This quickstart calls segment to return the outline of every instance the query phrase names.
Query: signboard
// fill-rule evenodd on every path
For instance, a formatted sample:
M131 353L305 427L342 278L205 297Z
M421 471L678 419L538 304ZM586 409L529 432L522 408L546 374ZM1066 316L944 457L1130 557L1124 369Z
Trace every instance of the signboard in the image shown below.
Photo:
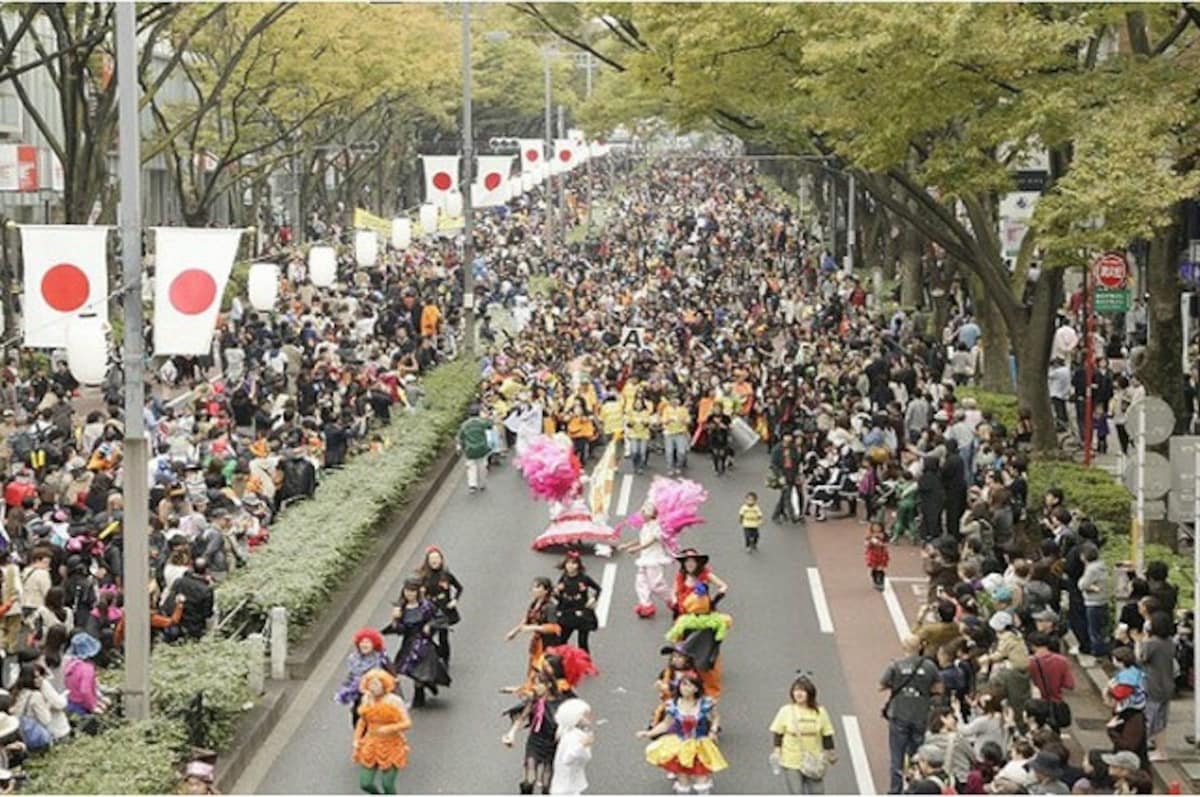
M1134 437L1138 434L1141 421L1141 413L1145 412L1145 437L1147 446L1158 445L1168 440L1174 431L1175 417L1172 408L1161 398L1154 396L1148 396L1132 403L1127 410L1127 428Z
M623 347L632 347L641 349L646 347L645 338L645 328L641 327L633 327L627 326L622 328L619 345Z
M35 146L0 144L0 191L37 192L39 188L38 151Z
M1011 173L1014 180L1016 190L1023 192L1043 192L1048 181L1048 172L1040 170L1020 170Z
M1145 456L1144 484L1145 498L1150 499L1158 499L1167 494L1172 485L1172 476L1171 463L1158 452L1148 451ZM1123 481L1125 485L1131 492L1136 493L1138 476L1138 464L1135 456L1128 460L1123 476Z
M1168 510L1168 519L1174 522L1194 522L1194 513L1197 484L1197 475L1195 469L1195 457L1196 447L1200 442L1200 436L1171 436L1169 443L1169 455L1172 481Z
M1132 292L1128 289L1109 289L1099 288L1094 291L1093 298L1093 305L1095 313L1123 313L1128 312L1131 306L1131 296Z
M1128 263L1123 253L1113 251L1105 253L1095 260L1091 269L1099 286L1113 290L1125 287L1129 272Z

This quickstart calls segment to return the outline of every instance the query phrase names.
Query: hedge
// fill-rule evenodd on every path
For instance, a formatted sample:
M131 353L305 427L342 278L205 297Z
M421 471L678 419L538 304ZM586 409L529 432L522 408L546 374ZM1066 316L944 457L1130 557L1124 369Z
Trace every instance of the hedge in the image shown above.
M990 413L993 419L1003 424L1007 429L1010 435L1014 433L1019 417L1019 407L1018 398L1015 394L991 392L977 388L963 386L955 388L955 394L959 401L968 397L975 399L979 410L986 414Z
M293 506L272 529L271 543L251 556L248 567L236 571L216 589L218 605L229 610L241 606L252 623L261 618L269 607L279 605L289 609L289 637L298 638L377 537L390 511L411 499L409 493L456 430L478 389L478 370L472 362L457 361L436 368L422 380L427 397L422 408L396 415L385 433L393 442L380 453L362 455L323 478L316 499ZM28 791L58 793L168 793L174 791L179 778L178 765L189 753L187 710L196 693L203 692L204 746L220 750L233 739L239 718L254 705L248 686L249 652L245 641L212 635L195 642L154 647L151 665L153 719L136 723L118 721L97 736L84 736L31 760ZM105 685L119 685L123 676L119 669L103 673Z
M1130 532L1130 504L1132 497L1127 489L1105 470L1068 462L1052 461L1032 461L1028 470L1029 497L1031 508L1040 511L1044 494L1052 487L1062 488L1065 504L1074 511L1081 511L1094 522L1106 537L1118 535L1128 536Z

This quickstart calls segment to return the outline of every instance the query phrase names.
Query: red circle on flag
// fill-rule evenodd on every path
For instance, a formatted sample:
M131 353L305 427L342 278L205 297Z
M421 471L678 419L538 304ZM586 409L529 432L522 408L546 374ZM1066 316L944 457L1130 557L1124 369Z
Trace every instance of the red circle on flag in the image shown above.
M71 312L84 305L89 295L90 285L87 275L78 267L69 263L60 263L53 266L45 272L41 284L42 297L51 308L60 312Z
M572 154L570 149L563 149L559 154L559 159L565 163L571 161Z
M525 155L527 160L531 162L535 162L539 160L540 154L537 150L532 148L527 150Z
M434 187L441 191L446 191L452 186L452 178L447 172L436 172L431 180Z
M187 269L174 278L169 288L169 299L174 308L185 315L197 315L208 309L216 298L217 286L210 274L200 269Z
M499 187L502 181L502 177L499 173L493 172L486 175L484 179L484 185L487 190L494 191Z

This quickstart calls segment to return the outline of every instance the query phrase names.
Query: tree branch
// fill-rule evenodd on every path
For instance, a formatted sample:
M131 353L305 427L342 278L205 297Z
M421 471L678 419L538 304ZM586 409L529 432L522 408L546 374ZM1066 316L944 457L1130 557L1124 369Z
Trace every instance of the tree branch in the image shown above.
M534 3L523 3L512 7L532 18L549 31L559 38L586 52L590 53L595 57L619 72L626 72L626 67L608 56L598 51L581 39L562 30L552 23L537 7Z

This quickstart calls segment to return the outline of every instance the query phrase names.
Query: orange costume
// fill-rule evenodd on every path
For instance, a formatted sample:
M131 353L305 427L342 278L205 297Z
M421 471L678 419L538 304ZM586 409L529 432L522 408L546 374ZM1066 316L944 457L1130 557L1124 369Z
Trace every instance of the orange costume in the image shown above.
M394 694L395 680L389 673L376 669L363 676L361 687L364 694L363 701L358 709L359 719L356 726L353 760L362 767L374 770L397 770L406 767L409 748L403 732L411 728L412 724L401 698ZM381 682L384 692L380 698L374 699L365 688L371 679L377 679Z

